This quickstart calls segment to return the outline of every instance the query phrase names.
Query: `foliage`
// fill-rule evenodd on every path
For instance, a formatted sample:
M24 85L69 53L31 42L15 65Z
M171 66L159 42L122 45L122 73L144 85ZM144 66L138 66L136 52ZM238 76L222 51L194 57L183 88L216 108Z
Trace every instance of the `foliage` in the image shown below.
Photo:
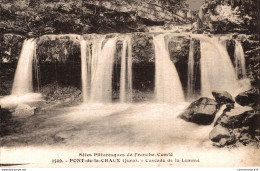
M179 10L185 9L186 8L187 10L188 6L188 3L187 5L186 0L161 0L160 2L165 6L166 6L169 11L175 13Z
M225 1L217 0L211 0L213 1L206 0L205 3L202 8L204 12L204 29L211 29L211 32L217 33L234 32L247 32L252 33L256 32L257 27L256 24L257 12L257 8L255 2L250 0L248 1L243 1L231 0L223 0ZM207 28L210 27L211 25L211 28Z
M18 58L22 47L22 43L25 38L25 37L19 35L9 34L5 34L4 36L0 36L0 54L1 60L0 58L0 63L3 62L13 62L17 61Z
M218 5L215 10L216 11L218 15L212 15L211 18L212 21L223 21L227 20L229 22L237 24L242 24L243 21L241 17L239 16L240 12L238 9L239 8L232 9L231 6L225 5Z

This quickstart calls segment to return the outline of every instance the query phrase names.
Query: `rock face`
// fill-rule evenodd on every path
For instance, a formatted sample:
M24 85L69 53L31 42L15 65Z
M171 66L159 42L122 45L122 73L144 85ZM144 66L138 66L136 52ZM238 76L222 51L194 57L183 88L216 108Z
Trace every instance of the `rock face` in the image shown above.
M12 114L14 116L22 117L26 117L31 116L35 114L35 111L36 107L30 107L29 105L25 104L19 104L15 110Z
M49 34L74 33L82 34L89 33L111 33L118 32L123 33L136 31L135 32L145 31L145 26L158 25L163 25L166 21L171 22L190 23L190 16L187 16L188 11L185 5L184 1L173 0L171 1L147 0L140 1L140 0L90 0L71 0L39 1L32 3L9 0L0 1L1 3L0 8L1 14L0 33L21 33L29 37L37 35ZM47 25L39 21L48 21ZM29 25L23 20L30 21ZM26 13L30 10L30 14Z
M190 106L186 109L184 113L182 113L180 117L185 120L188 121L203 125L208 125L212 123L219 108L218 109L218 104L215 100L205 97L203 97L199 99L190 104Z
M243 92L239 94L235 97L236 102L242 106L250 106L254 108L256 110L260 109L260 104L259 106L260 100L260 95L259 91L258 91L255 89L251 89L251 90Z
M108 1L104 0L100 3L100 1L94 0L89 0L85 2L90 5L101 6L107 9L122 12L136 12L136 15L142 18L155 21L172 20L177 21L182 20L186 20L186 12L178 11L177 10L175 15L169 11L173 9L167 9L166 7L170 7L157 0L145 0L141 1L137 0L133 0L129 1L121 0ZM182 12L183 14L180 13Z
M231 94L226 91L213 91L212 94L217 102L218 103L221 105L226 104L234 104L235 102L232 97Z

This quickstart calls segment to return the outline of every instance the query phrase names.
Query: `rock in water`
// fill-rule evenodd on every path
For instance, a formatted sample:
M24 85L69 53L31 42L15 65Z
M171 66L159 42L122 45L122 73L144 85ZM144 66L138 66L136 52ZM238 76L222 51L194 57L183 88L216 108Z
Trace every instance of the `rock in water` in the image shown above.
M182 113L180 117L185 120L188 121L196 123L202 125L208 125L212 123L219 108L218 109L218 104L215 100L205 97L203 97L191 103L189 107Z
M29 105L25 104L19 104L15 110L12 114L14 116L23 117L27 117L35 114L35 111L36 107L30 107Z
M231 137L231 135L228 129L221 126L222 125L217 125L217 127L216 125L210 133L209 136L210 140L214 142L218 142L222 139L224 138L227 139Z
M229 111L224 112L217 120L215 124L216 125L220 124L222 126L227 128L231 128L232 129L241 127L245 126L249 126L252 121L252 119L256 113L251 107L243 107L239 106L241 107L236 107L236 108Z
M259 136L260 120L260 113L257 111L252 110L252 108L248 106L242 107L244 106L236 106L235 108L230 110L231 111L226 111L224 110L222 115L218 118L215 124L216 127L221 127L229 130L231 137L224 140L220 141L215 145L219 146L223 146L225 145L236 144L234 143L239 142L245 145L246 145L253 141L258 140ZM210 137L212 138L212 134Z
M236 102L242 106L250 106L254 108L255 110L259 110L260 108L260 94L256 89L252 89L247 91L246 91L239 94L235 97Z
M217 102L220 106L224 104L234 104L235 102L232 97L232 95L226 91L213 91L212 94Z

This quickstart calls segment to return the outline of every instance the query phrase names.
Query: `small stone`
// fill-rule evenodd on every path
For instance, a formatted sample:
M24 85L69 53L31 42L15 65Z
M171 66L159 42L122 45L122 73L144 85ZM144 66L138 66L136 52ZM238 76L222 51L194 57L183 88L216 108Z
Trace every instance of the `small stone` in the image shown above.
M68 133L64 132L61 132L57 134L54 136L59 137L63 139L66 139L71 137L72 135Z
M68 102L72 100L69 98L67 98L63 101Z
M234 109L234 103L230 104L232 103L228 104L226 104L226 107L223 111L224 113L229 112L233 109Z
M225 146L227 143L227 139L225 138L221 138L219 142L219 143L221 146Z
M250 139L250 135L248 133L244 133L240 135L239 140L242 141L249 140Z
M240 142L244 145L246 145L250 143L251 137L248 133L243 133L245 134L241 134L241 136L239 138L239 142Z
M233 132L234 137L237 141L239 139L240 135L240 133L238 129L234 129Z

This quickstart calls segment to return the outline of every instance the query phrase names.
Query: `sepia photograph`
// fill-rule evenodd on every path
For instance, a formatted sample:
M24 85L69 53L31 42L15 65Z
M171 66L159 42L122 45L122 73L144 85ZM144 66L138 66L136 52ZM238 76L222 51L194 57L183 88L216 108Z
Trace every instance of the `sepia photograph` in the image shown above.
M1 171L25 171L31 168L170 168L232 168L238 170L260 171L260 18L259 14L260 0L0 0L0 163Z

